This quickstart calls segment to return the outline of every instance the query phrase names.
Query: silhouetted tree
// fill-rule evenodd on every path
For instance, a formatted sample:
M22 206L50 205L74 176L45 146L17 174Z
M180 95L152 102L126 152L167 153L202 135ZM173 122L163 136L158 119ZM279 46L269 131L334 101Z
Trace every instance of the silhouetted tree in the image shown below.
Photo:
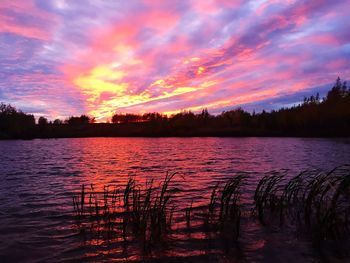
M264 110L260 113L253 112L253 115L240 108L232 109L215 116L209 114L208 109L203 109L200 113L196 114L190 111L182 111L169 117L156 112L142 114L114 114L112 118L113 125L105 124L93 124L95 119L85 115L78 117L73 116L65 121L66 125L61 125L61 121L57 119L52 124L47 122L46 118L39 118L36 136L45 137L53 137L106 136L161 136L165 135L178 136L196 136L219 135L229 136L240 135L270 135L297 136L350 136L350 89L345 81L338 78L325 98L321 99L318 93L309 97L305 97L302 103L289 108L283 108L269 112ZM35 124L34 116L26 114L9 105L1 103L0 108L0 138L28 138L33 136L33 128ZM132 123L132 125L123 125Z
M88 124L93 123L95 122L95 118L92 118L86 115L82 115L79 117L75 117L73 116L69 118L66 122L67 124L72 125L84 125Z
M161 122L167 119L167 116L156 112L152 112L154 113L146 113L142 115L142 121L148 121L153 123L156 122Z
M41 126L45 126L49 123L48 122L47 118L43 117L39 117L38 121L38 125Z
M53 125L61 125L63 123L62 120L58 119L55 119L53 123Z
M23 113L22 111L18 110L10 105L7 105L3 103L0 103L0 138L28 138L32 136L35 125L35 119L33 115Z
M348 92L346 82L343 82L342 84L340 77L338 77L335 84L332 88L328 93L326 98L328 102L334 103L346 97Z
M43 117L39 117L38 121L38 125L39 129L41 132L45 131L48 125L48 121L47 118Z
M114 114L112 117L112 123L123 123L138 122L142 121L142 117L141 115L133 114Z

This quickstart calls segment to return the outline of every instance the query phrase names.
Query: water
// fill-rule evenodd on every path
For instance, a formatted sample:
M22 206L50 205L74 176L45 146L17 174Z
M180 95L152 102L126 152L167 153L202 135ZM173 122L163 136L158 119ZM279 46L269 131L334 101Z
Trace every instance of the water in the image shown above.
M79 191L82 184L92 184L101 189L105 184L124 185L130 176L141 182L153 178L157 181L161 180L167 171L182 174L174 181L174 185L179 191L176 205L181 209L193 199L196 206L207 203L211 188L218 182L231 177L242 171L248 172L250 183L256 183L263 173L271 170L288 169L291 175L305 169L316 169L329 170L350 161L350 140L346 139L267 138L84 138L80 139L62 139L19 141L0 141L0 262L11 262L83 261L138 260L142 257L137 250L128 247L118 238L108 242L88 240L76 229L72 209L72 193ZM291 262L314 262L315 255L307 242L290 236L274 234L262 237L263 230L254 222L246 222L242 237L242 254L239 258L225 253L215 258L215 251L208 252L205 245L186 246L178 249L164 249L153 257L167 261L176 257L185 256L181 260L188 259L202 261L220 260L224 262L236 261L243 262L261 262L278 261L285 257L289 258ZM202 238L201 233L193 233L188 239Z

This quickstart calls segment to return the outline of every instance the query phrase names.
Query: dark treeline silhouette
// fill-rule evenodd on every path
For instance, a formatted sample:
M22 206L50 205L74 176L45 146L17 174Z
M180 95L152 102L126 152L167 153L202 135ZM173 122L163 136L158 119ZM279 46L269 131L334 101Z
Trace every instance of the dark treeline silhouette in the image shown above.
M33 115L23 113L22 111L18 110L10 105L5 105L7 104L0 103L0 139L21 138L32 138L35 134L35 119Z
M76 137L89 137L140 136L260 136L292 136L323 137L350 136L350 89L345 81L343 83L339 77L324 99L317 95L305 98L301 104L288 108L283 108L269 112L253 113L246 112L241 108L225 111L218 115L211 115L205 108L198 115L190 111L183 111L169 117L160 113L132 114L113 114L111 123L95 123L95 119L85 115L78 117L73 116L64 121L57 119L50 123L46 118L40 117L36 126L33 115L28 115L9 105L1 104L0 113L0 138L43 138Z

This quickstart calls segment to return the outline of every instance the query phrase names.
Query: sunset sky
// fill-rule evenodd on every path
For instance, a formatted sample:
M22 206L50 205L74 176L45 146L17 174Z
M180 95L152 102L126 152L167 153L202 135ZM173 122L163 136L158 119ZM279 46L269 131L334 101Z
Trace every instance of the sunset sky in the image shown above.
M154 112L172 113L181 110L198 111L205 107L213 114L239 106L249 110L273 109L298 103L306 95L327 90L339 74L342 79L350 79L350 0L269 0L102 0L0 0L0 101L11 104L29 113L54 119L86 113L101 121L108 119L115 112L131 112L135 113Z

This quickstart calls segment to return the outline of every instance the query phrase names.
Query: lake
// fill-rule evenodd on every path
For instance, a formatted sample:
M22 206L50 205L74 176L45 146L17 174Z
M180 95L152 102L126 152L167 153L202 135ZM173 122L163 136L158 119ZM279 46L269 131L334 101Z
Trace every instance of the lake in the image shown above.
M193 202L193 207L205 205L210 197L211 189L217 184L245 171L249 183L243 195L243 202L249 203L248 196L252 195L255 186L265 172L282 170L289 175L295 175L302 170L318 169L326 171L350 161L350 139L287 138L80 138L78 139L67 139L0 141L0 262L33 262L108 261L142 260L143 256L131 241L125 242L119 236L108 240L88 237L77 228L73 210L72 194L80 191L82 184L89 185L94 184L97 189L103 189L103 185L112 185L123 188L130 177L142 184L154 178L155 185L162 180L167 172L177 172L172 184L177 190L174 204L178 210L186 209L187 204ZM188 260L192 262L210 261L233 262L277 262L287 258L292 262L314 262L317 257L308 240L290 235L281 235L272 229L272 235L264 236L265 230L257 222L246 220L242 226L242 232L240 240L241 252L239 256L209 248L207 244L200 243L204 235L200 230L185 233L180 231L170 237L182 241L176 246L165 246L156 250L151 256L152 260L177 261Z

